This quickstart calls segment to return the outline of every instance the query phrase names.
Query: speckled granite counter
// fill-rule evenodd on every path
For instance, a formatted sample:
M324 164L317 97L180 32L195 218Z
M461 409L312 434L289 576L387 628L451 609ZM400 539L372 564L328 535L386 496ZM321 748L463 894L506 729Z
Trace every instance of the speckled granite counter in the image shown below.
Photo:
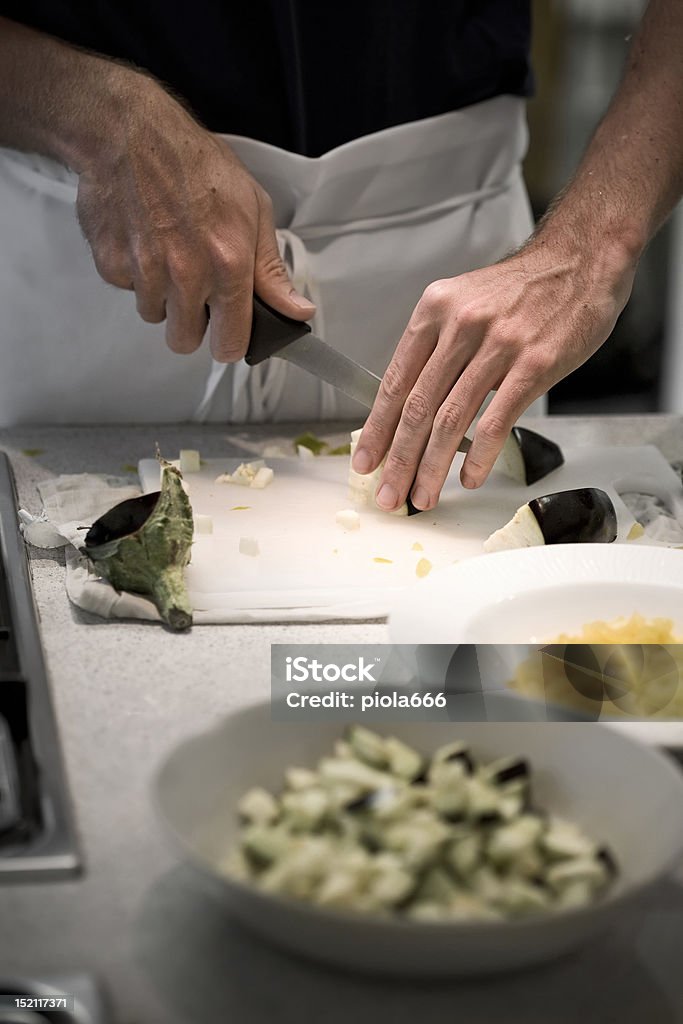
M364 981L292 960L246 935L199 891L188 869L178 866L155 821L149 798L150 779L162 756L183 736L202 729L234 707L268 695L270 642L383 642L387 637L382 623L319 625L197 627L189 635L171 636L155 625L96 620L71 607L64 592L62 553L35 552L31 562L56 710L86 866L84 878L75 882L0 888L0 974L89 969L99 974L113 999L117 1024L345 1024L351 1018L360 1024L465 1021L469 1024L596 1024L611 1020L636 1024L683 1022L683 973L679 967L683 936L683 888L668 882L647 903L644 920L629 934L611 936L578 957L539 971L485 983L420 987ZM208 456L244 453L266 437L265 428L243 436L215 427L174 427L19 428L0 432L0 446L11 455L23 505L37 511L36 481L52 474L87 471L116 473L150 453L156 440L167 453L194 446ZM544 431L561 443L655 443L671 461L683 460L683 420L675 417L553 418Z

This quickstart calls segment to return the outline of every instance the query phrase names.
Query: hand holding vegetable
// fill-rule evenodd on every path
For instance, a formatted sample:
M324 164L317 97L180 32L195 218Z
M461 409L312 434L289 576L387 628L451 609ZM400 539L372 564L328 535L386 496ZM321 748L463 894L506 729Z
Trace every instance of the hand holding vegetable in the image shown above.
M420 299L388 369L353 460L357 473L371 473L388 453L376 504L388 511L401 507L409 491L414 505L422 510L434 507L459 443L491 389L498 392L480 419L460 475L464 486L479 487L485 480L515 420L539 395L586 360L605 341L627 300L640 253L683 193L683 136L680 131L683 84L680 55L683 44L683 6L675 0L651 0L632 46L624 79L570 186L558 199L537 232L522 250L494 266L430 285Z

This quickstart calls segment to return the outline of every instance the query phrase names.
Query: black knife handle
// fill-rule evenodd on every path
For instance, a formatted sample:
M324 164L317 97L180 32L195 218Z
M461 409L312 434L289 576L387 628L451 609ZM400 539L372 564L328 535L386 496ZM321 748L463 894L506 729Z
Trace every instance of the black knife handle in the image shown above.
M308 323L291 319L272 308L256 296L254 297L252 325L249 346L245 358L246 363L253 366L263 361L312 331Z

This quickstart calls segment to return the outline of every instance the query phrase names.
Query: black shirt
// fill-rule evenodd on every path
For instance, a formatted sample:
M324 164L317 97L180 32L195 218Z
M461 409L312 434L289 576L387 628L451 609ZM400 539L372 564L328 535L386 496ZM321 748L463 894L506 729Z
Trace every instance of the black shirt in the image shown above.
M151 72L187 101L198 118L211 130L249 136L313 157L350 140L391 126L443 113L504 93L527 95L532 91L529 64L530 0L221 0L141 0L0 0L0 14L86 48L129 61Z

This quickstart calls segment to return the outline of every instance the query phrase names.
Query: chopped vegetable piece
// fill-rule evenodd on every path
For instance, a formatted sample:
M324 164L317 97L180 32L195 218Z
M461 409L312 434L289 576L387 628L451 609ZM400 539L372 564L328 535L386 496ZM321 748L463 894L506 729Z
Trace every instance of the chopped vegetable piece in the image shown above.
M345 509L336 513L335 520L338 525L347 530L358 530L360 527L360 516L354 509Z
M124 464L121 466L121 470L126 473L138 473L138 466L133 464Z
M260 550L257 540L252 537L241 537L239 541L239 553L249 556L254 557L259 556Z
M267 823L275 821L279 815L278 803L272 795L263 788L255 787L247 792L238 803L238 813L244 820L254 823Z
M361 726L355 726L349 731L348 740L352 753L365 763L376 768L385 768L390 761L386 750L385 741L377 734L368 729Z
M274 472L271 467L262 466L257 472L250 485L253 489L263 489L272 483L274 476Z
M645 530L642 524L638 522L634 522L627 536L627 540L634 540L644 535Z
M199 472L201 467L200 453L196 450L185 449L187 450L180 450L178 463L180 471L183 475L185 474Z
M36 457L40 455L44 454L45 450L41 448L26 448L21 450L23 454L28 457ZM137 466L136 469L137 472Z
M297 447L297 453L300 458L304 460L309 460L315 458L315 454L307 446L299 445Z
M375 563L384 564L393 564L393 560L382 557L374 557L373 560Z
M375 498L384 465L384 461L370 474L357 474L349 464L349 474L348 478L349 488L349 498L356 506L376 508ZM360 436L361 430L351 432L350 455L353 456ZM404 516L409 514L409 504L405 503L400 508L388 514Z
M213 521L212 516L194 513L194 525L195 533L208 534L213 534Z
M215 483L230 484L258 489L262 489L270 483L274 476L273 470L265 466L264 460L257 460L249 463L242 463L232 474L228 473L221 474L215 478Z
M339 456L350 455L351 446L350 443L346 443L334 448L329 450L327 454L331 456Z
M548 544L581 542L588 543L612 543L617 537L617 520L614 506L608 494L598 488L581 488L545 495L534 499L519 508L510 522L492 534L484 543L484 551L490 552Z
M423 546L419 542L415 542L412 546L411 550L416 551L422 551L424 550Z
M252 507L248 506L234 506L229 510L233 511L237 511L248 510Z
M300 455L299 448L306 448L313 456L322 454L329 446L327 443L309 432L307 432L294 439L293 443L296 451Z
M421 558L417 563L415 571L418 578L424 578L430 573L433 567L432 563L427 558Z
M288 768L285 791L277 798L258 787L245 795L238 808L244 825L238 850L221 864L221 869L268 892L278 893L345 911L401 916L419 922L513 918L589 905L603 894L617 871L612 854L585 836L577 825L527 808L531 768L523 757L502 757L489 763L478 762L462 741L444 745L428 758L401 740L355 725L314 768Z

